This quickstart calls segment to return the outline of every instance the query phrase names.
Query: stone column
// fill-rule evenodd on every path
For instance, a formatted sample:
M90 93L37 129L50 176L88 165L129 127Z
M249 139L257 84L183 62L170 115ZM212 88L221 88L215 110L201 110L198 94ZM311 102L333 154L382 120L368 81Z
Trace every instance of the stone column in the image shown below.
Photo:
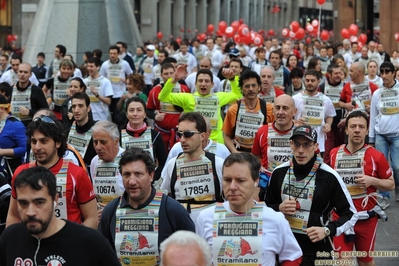
M171 18L172 13L171 4L171 0L163 0L159 1L159 31L163 33L163 39L169 39L169 37L172 33L171 26L172 16Z
M239 20L240 18L244 19L244 22L247 23L248 23L249 13L249 1L247 0L245 1L240 1L240 9Z
M174 0L173 6L172 19L172 33L175 39L176 38L179 36L183 36L183 34L180 30L181 28L185 28L184 21L184 0Z
M208 13L207 11L208 16L207 19L208 23L206 24L211 24L218 25L218 23L220 20L221 1L219 0L212 0L209 4L208 9L207 7Z
M348 1L346 0L335 0L337 1L333 1L333 6L334 28L334 32L335 42L342 42L343 39L340 32L342 28L348 28L350 24L354 23L355 19L355 8L353 7L349 7L348 5ZM382 2L386 2L384 1L379 2L380 3L382 7Z
M195 35L196 17L196 1L194 0L186 0L185 13L185 27L186 37L190 39L192 39ZM190 30L190 32L187 31Z
M156 33L158 21L157 14L157 0L143 0L139 3L141 3L141 17L140 15L141 20L140 25L141 23L141 32L143 41L145 42L153 39L156 38Z
M205 0L198 0L198 3L196 11L196 28L198 31L198 33L205 31L207 26L207 1Z

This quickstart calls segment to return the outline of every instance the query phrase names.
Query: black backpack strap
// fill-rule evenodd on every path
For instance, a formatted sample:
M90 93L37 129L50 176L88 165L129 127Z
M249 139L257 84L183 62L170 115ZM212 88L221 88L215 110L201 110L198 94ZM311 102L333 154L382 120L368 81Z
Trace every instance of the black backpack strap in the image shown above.
M220 185L220 181L217 174L216 168L216 164L215 159L216 155L214 153L206 152L205 151L205 156L211 161L212 165L214 182L215 187L215 191L216 201L221 202L223 202L224 201L221 195Z
M234 124L232 135L232 139L236 138L235 137L236 125L238 120L238 116L241 103L241 100L237 100L237 109L235 121L235 126Z
M177 180L176 163L177 162L175 162L171 177L170 184L170 193L172 198L176 200L175 191L174 187ZM177 156L176 159L177 161L177 158L181 156L183 153L184 152L180 152Z

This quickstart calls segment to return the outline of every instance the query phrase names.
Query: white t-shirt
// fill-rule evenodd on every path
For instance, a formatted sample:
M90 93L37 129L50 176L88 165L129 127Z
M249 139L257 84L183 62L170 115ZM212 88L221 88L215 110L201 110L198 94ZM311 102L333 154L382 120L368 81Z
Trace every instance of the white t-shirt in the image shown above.
M126 79L127 76L133 73L133 72L128 63L124 60L120 60L117 64L113 64L108 60L102 64L102 65L100 69L100 75L109 78L110 72L110 67L113 65L118 65L119 63L120 67L121 65L120 78ZM113 90L113 98L120 98L126 90L126 86L125 82L119 81L120 82L111 83Z
M217 143L216 141L216 148L215 155L223 159L226 159L230 154L230 152L227 147L223 144ZM180 142L176 142L169 152L166 162L178 156L178 154L182 153L183 151L182 147ZM204 150L208 150L214 141L213 141L209 139L208 145L204 148Z
M13 86L15 82L14 80L13 82L13 74L14 72L14 77L15 75L18 80L17 72L16 74L12 69L10 69L4 73L0 78L0 83L5 82L6 82L11 86ZM36 76L32 71L32 74L29 80L32 84L37 86L39 85L39 81L37 80Z
M105 120L109 120L110 117L109 106L100 100L97 102L91 102L90 104L93 117L93 120L98 121ZM98 91L98 94L103 97L108 97L113 96L113 90L111 82L106 78L102 76L101 76L96 79L92 79L89 75L84 81L86 85L91 81L95 81L100 83L100 87ZM88 86L87 91L91 92L90 91L90 88Z
M324 95L323 94L324 100L323 98L324 106L324 118L321 126L316 127L315 127L317 131L318 136L318 140L320 152L324 152L325 150L325 143L326 135L323 131L322 128L322 124L323 126L325 122L324 120L328 117L332 117L336 116L336 112L332 102L330 98ZM297 112L295 116L295 120L297 120L302 117L302 113L304 109L303 93L299 93L291 97L294 99L295 103L295 107L297 108ZM313 96L315 98L320 96L322 95L320 92Z
M262 244L263 250L261 251L262 255L262 260L261 262L262 266L274 266L276 261L276 254L278 254L280 262L287 261L294 261L302 256L302 251L291 230L288 222L281 212L276 212L265 205L263 207L262 240ZM200 212L196 222L196 229L197 233L206 240L212 249L213 245L213 230L215 207L214 205ZM231 210L228 200L223 203L224 208L230 213L235 213Z

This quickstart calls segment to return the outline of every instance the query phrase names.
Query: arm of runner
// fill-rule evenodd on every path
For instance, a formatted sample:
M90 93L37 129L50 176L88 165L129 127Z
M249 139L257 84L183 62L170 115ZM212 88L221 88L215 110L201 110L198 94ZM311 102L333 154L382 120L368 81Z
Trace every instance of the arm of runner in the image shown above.
M227 134L224 132L223 131L223 135L226 147L228 148L231 153L238 153L237 149L236 148L232 138Z
M92 200L88 202L83 204L79 204L79 207L81 211L83 218L83 222L82 224L88 227L92 228L96 230L98 229L98 223L99 219L98 218L97 207L97 203L95 198L92 199Z

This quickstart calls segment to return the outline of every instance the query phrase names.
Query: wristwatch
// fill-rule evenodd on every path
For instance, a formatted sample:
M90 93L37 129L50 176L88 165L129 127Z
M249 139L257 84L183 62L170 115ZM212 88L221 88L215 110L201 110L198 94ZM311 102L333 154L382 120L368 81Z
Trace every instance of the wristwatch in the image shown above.
M326 236L330 236L330 229L328 227L324 227L324 232Z

